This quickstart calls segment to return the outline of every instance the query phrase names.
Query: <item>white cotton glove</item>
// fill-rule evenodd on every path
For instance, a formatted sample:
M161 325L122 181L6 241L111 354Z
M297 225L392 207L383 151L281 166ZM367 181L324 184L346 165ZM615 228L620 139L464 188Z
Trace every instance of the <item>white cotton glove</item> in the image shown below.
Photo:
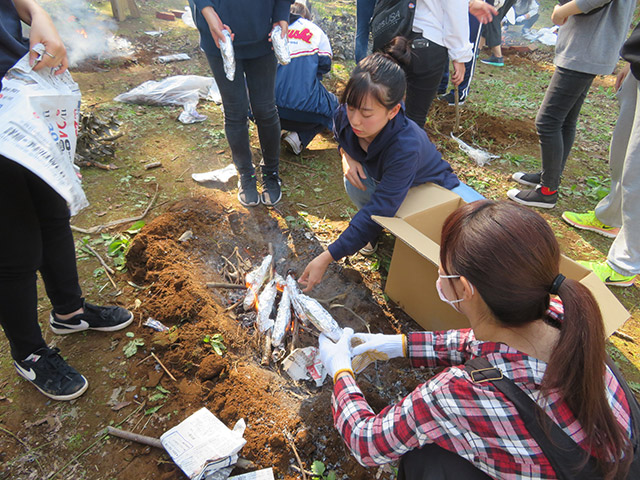
M526 16L525 15L521 15L517 17L516 17L515 21L516 23L520 23L526 20Z
M320 359L328 373L333 379L335 384L337 374L346 371L353 373L351 362L351 340L354 334L353 328L345 328L339 340L335 343L323 334L319 335L319 351Z
M358 373L365 369L371 363L377 360L388 360L393 358L406 356L406 336L401 334L395 335L358 333L353 336L352 344L357 345L352 348L352 353L353 357L352 364L354 371Z

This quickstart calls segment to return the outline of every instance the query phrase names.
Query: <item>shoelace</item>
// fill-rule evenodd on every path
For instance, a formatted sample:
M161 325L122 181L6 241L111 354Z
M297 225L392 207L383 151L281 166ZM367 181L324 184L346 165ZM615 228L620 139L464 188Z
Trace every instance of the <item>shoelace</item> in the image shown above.
M72 373L72 369L62 358L59 354L60 349L56 347L47 349L45 354L41 355L42 359L38 362L47 373L53 373L62 375L70 378L68 374Z

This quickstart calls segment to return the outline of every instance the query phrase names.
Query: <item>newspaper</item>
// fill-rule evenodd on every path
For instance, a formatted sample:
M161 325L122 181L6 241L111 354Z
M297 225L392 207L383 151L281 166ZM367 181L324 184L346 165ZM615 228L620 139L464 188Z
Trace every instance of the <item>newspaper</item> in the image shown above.
M245 474L229 477L229 480L275 480L272 467L271 468L263 469L257 471L251 472Z
M247 441L242 438L246 426L243 419L239 420L232 430L228 428L206 408L202 408L177 425L166 432L160 437L161 443L173 460L190 479L202 479L211 473L237 463L237 454Z
M29 58L26 54L5 76L2 81L2 93L0 97L0 154L18 163L38 176L66 200L73 216L89 204L82 189L74 162L81 97L80 90L68 71L56 76L51 68L44 68L35 72L29 64ZM38 44L33 49L43 55L45 46Z

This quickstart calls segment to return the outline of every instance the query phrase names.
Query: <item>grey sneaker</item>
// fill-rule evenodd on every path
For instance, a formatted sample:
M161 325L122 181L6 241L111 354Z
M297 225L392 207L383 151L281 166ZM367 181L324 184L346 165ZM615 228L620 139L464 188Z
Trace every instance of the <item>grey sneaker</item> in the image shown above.
M44 347L31 354L25 359L21 361L14 361L14 365L19 375L29 381L44 395L55 400L72 400L82 395L88 389L88 383L85 377L80 374L73 368L67 364L59 354L59 349Z
M516 172L512 175L512 179L517 182L523 185L535 187L541 183L541 172L535 173Z
M360 254L364 256L370 256L374 254L377 250L378 244L377 240L374 244L370 242L368 243L363 247L359 250Z
M523 205L541 208L551 208L555 207L558 197L558 192L549 195L545 195L541 192L541 188L539 186L533 190L526 190L512 189L507 192L507 196L512 200Z
M260 198L257 191L257 182L255 174L244 174L239 176L238 185L238 199L241 204L246 207L258 206L260 202Z
M98 306L85 302L83 306L84 312L76 315L67 320L60 320L53 311L50 314L50 327L53 332L61 335L74 333L87 330L94 330L108 332L116 331L125 328L133 322L133 314L126 309L118 306Z
M263 174L263 190L261 196L261 200L264 205L273 206L277 204L282 199L281 181L277 172L269 172Z
M485 59L481 59L482 63L494 66L498 66L500 67L504 66L504 62L503 57L498 57L492 54L489 58Z

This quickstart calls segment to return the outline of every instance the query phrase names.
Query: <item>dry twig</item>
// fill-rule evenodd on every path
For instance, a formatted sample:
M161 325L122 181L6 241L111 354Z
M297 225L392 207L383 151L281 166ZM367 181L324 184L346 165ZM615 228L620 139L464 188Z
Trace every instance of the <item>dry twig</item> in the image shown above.
M151 352L151 355L157 362L161 367L169 376L174 382L177 382L176 378L172 375L170 371L169 371L155 354L156 353Z
M291 448L298 463L302 476L302 480L307 480L306 470L304 470L304 466L300 458L295 445L294 440L291 434L288 429L284 428L283 433L285 439Z
M156 189L154 194L152 198L146 208L142 214L136 217L127 218L113 221L106 224L92 227L85 229L72 225L71 224L71 229L78 232L88 234L92 234L101 232L103 230L108 229L121 224L135 222L140 220L144 218L147 214L151 208L155 201L158 195L158 184L156 184Z

